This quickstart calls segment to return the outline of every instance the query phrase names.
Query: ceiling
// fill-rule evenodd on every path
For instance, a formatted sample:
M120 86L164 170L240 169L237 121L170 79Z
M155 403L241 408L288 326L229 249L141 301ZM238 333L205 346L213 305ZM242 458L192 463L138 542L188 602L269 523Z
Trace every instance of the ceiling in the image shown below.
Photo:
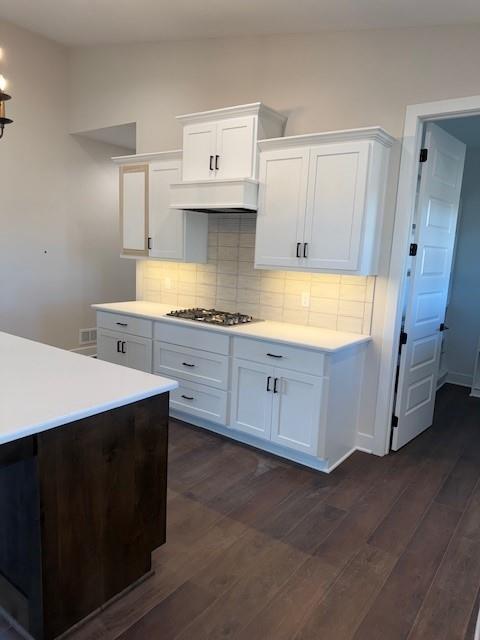
M443 129L464 143L470 148L480 148L480 116L471 116L469 117L460 117L443 120L437 122Z
M0 17L67 45L87 45L250 35L318 32L324 30L339 30L469 24L480 23L480 2L476 0L358 0L40 0L0 0Z

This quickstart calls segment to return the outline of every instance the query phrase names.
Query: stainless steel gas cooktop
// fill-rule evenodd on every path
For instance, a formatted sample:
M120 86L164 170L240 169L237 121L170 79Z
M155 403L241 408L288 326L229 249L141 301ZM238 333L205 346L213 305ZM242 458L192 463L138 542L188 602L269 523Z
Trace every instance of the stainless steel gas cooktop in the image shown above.
M231 326L252 322L259 321L259 320L249 315L240 313L231 313L214 309L194 308L189 309L174 310L166 314L167 316L218 325Z

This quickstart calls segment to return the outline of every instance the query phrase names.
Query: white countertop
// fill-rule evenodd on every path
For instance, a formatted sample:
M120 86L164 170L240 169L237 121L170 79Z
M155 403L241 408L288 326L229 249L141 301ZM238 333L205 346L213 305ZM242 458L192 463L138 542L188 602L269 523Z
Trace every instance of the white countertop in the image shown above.
M95 309L127 315L133 315L154 320L158 320L197 327L206 330L217 331L235 335L288 344L328 352L334 352L370 341L371 337L366 335L342 332L302 325L270 321L254 322L247 324L227 327L196 322L169 317L164 314L172 310L171 305L140 301L131 301L116 303L98 304L92 305Z
M179 385L176 381L113 364L0 332L0 445L18 439L175 389Z

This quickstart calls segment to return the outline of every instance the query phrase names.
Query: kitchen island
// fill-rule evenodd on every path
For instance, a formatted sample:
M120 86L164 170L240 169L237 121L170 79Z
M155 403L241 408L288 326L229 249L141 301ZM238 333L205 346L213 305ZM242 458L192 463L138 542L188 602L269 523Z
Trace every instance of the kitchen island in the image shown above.
M165 542L168 417L169 392L178 387L175 381L126 368L6 334L0 334L0 607L36 640L50 640L62 634L150 572L152 551Z

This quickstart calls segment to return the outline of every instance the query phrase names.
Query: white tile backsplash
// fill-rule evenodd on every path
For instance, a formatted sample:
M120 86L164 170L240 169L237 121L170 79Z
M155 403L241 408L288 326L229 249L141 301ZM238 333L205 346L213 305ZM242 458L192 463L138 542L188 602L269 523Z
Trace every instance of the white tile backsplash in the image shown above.
M254 269L255 214L227 215L209 215L208 264L186 264L162 261L138 261L137 266L138 299L168 303L173 307L212 306L228 311L241 311L264 319L312 325L322 328L360 333L370 333L376 277L353 276L260 270ZM302 306L302 296L310 301L308 307Z

